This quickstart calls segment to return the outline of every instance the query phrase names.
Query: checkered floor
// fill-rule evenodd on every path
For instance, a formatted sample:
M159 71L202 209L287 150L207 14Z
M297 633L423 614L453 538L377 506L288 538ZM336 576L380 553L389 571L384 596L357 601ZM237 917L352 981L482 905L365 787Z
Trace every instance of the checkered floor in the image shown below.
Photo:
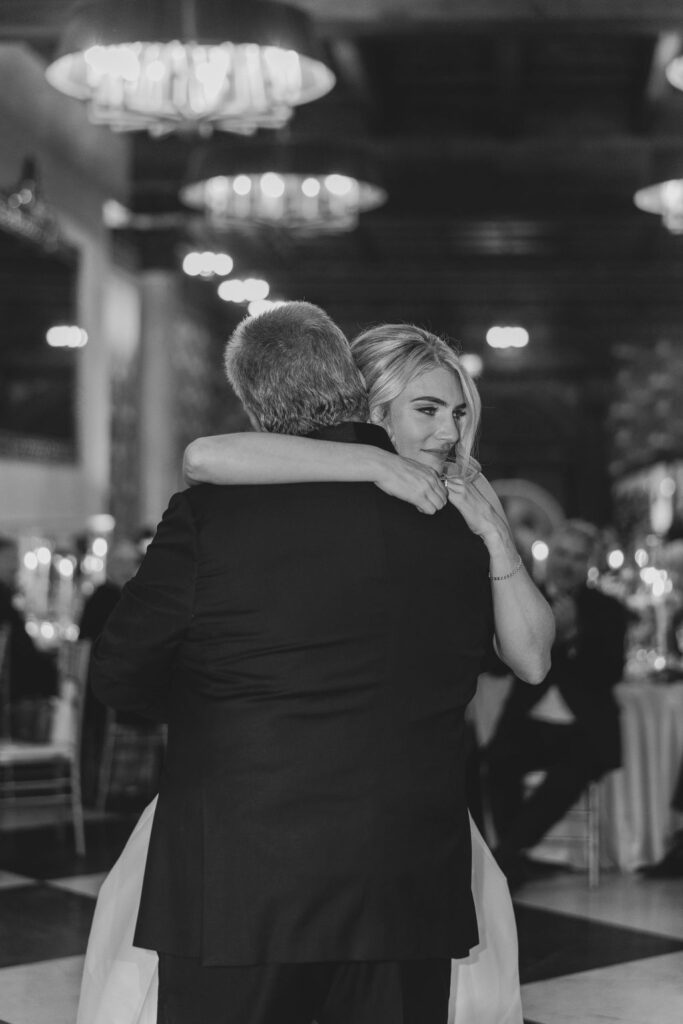
M599 890L588 890L584 875L560 871L526 885L516 897L524 1010L529 1024L679 1024L683 1019L683 880L648 881L636 876L603 875ZM73 855L70 835L48 828L0 834L0 1024L74 1024L81 967L96 894L103 878L125 842L135 817L121 814L87 822L87 856L81 860Z

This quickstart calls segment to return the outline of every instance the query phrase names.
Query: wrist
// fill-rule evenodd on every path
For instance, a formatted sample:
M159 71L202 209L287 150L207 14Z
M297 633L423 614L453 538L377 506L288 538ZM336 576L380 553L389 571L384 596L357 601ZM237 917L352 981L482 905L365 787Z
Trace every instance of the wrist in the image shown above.
M516 560L518 552L510 531L505 524L493 522L488 530L481 534L481 538L484 542L489 553L491 561L506 560Z
M363 480L368 481L380 486L387 481L388 474L392 472L393 464L397 456L394 454L373 446L365 446L363 469Z

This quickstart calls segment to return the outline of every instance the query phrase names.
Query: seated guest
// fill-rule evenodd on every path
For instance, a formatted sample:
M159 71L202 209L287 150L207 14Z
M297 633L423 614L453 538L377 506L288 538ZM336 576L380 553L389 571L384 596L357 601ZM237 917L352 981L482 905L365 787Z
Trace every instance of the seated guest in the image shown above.
M535 845L578 799L588 783L621 764L619 711L612 690L622 676L627 612L617 600L586 586L587 572L598 531L580 520L567 520L551 538L544 592L552 607L556 626L556 638L552 650L550 671L541 686L529 686L515 679L487 752L490 805L498 843L495 853L513 888L523 881L529 866L522 853ZM526 797L522 789L525 774L544 769L545 779Z
M24 617L15 606L14 601L17 590L17 577L19 564L17 543L7 536L0 536L0 627L9 626L9 637L3 670L3 685L7 686L8 701L2 702L10 714L0 724L0 731L17 739L36 741L47 739L46 731L49 727L51 699L57 693L57 677L56 664L51 656L38 650L26 631Z

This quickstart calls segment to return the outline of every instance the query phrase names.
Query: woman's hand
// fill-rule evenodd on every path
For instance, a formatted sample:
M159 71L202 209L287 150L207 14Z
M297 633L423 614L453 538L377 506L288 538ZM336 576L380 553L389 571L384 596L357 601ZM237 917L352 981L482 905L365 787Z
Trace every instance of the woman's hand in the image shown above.
M499 500L488 481L480 473L474 480L466 482L458 477L447 478L448 500L459 510L472 532L481 537L486 544L498 542L509 533L509 528L504 516Z
M412 504L419 510L428 514L432 514L444 507L448 499L447 488L435 470L416 461L391 453L384 453L373 482L387 494Z
M550 668L550 652L555 630L552 611L524 567L515 545L513 536L500 500L487 479L480 474L472 481L467 483L457 478L448 478L449 500L461 513L470 529L483 540L488 550L494 618L495 646L498 655L519 678L534 685L542 682Z

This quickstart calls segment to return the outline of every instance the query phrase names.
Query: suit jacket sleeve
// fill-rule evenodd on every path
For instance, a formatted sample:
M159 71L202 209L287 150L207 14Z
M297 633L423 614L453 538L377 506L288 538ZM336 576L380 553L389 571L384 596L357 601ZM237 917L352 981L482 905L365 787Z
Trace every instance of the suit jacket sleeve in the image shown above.
M172 667L179 647L192 618L196 575L196 530L191 507L185 492L173 496L137 574L124 588L121 597L93 651L90 669L90 681L97 698L116 709L134 712L159 721L167 720Z
M553 667L566 673L571 681L571 685L580 689L609 690L622 679L625 657L625 641L627 622L627 611L614 599L596 595L593 601L584 600L579 612L579 636L577 644L567 647L557 645L558 649L553 651Z

